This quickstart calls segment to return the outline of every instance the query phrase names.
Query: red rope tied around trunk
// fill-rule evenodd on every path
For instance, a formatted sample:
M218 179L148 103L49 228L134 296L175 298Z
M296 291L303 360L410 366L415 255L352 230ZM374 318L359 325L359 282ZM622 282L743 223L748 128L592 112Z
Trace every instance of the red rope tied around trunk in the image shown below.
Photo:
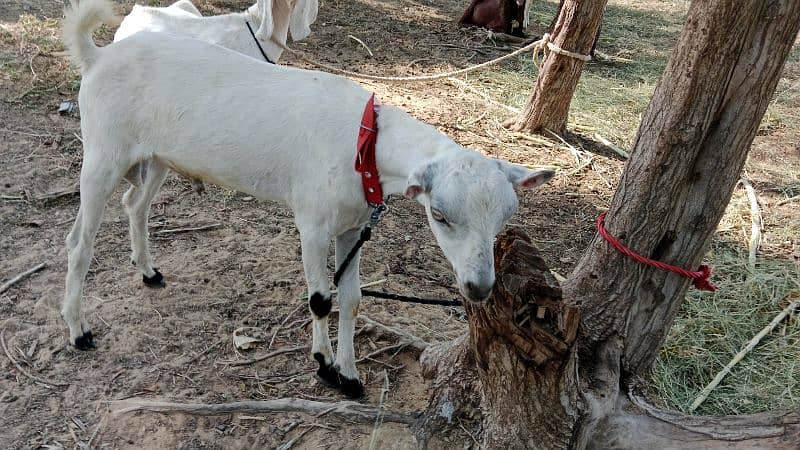
M628 248L609 233L604 226L604 221L607 211L600 214L597 221L597 229L600 235L615 248L628 257L640 263L652 266L662 270L671 272L689 278L693 279L693 284L697 289L713 292L718 288L710 282L711 269L706 265L701 265L698 271L691 271L651 259L636 253L632 250Z

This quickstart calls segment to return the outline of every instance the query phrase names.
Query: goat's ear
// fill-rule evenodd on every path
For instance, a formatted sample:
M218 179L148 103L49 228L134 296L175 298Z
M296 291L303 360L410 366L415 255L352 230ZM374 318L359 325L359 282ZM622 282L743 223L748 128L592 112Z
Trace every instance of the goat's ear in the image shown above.
M291 14L289 28L293 41L300 41L307 37L311 31L310 26L316 21L319 5L317 0L295 0L294 8Z
M501 171L506 175L508 179L513 185L528 188L534 188L548 182L556 173L550 169L544 169L530 170L525 167L500 160L498 163Z
M409 177L407 187L405 191L405 196L410 199L416 199L421 193L430 193L432 184L432 181L436 171L435 164L430 164L432 165L423 166L416 169Z
M258 13L260 18L260 23L257 31L256 32L256 37L260 40L269 40L273 33L274 28L273 9L273 0L257 0Z

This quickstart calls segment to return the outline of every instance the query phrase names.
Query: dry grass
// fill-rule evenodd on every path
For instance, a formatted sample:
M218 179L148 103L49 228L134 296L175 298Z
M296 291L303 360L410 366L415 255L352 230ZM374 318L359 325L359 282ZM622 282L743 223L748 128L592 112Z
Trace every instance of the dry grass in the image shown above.
M665 405L685 411L704 386L765 326L792 300L800 299L800 269L787 260L761 260L753 274L747 270L747 253L726 243L717 243L708 260L715 269L714 279L721 288L713 294L690 291L656 364L653 378L652 391ZM800 404L800 318L795 315L782 323L739 363L695 412L701 414L732 414L757 412L773 409L797 408Z

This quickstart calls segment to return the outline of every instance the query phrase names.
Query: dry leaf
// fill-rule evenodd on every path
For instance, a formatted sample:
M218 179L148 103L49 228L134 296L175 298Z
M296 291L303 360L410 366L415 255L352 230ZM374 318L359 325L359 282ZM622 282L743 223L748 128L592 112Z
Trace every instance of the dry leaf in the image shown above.
M257 329L252 327L241 327L234 330L233 335L233 343L237 349L247 350L252 348L253 344L258 343L264 342L264 340L244 335L245 331L252 330L261 331Z

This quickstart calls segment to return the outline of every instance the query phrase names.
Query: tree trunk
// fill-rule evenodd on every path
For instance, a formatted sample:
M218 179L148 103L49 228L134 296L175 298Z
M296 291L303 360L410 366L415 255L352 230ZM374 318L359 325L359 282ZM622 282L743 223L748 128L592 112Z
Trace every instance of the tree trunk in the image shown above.
M565 131L570 103L586 62L579 59L549 51L544 58L534 89L526 105L517 117L508 120L504 125L515 131L539 132L546 129L559 134ZM552 28L551 39L554 45L564 50L582 55L588 55L594 46L595 39L599 30L607 0L565 0L560 8L555 24Z
M552 35L554 30L562 11L565 0L560 0L560 1L555 14L548 28L548 32ZM602 31L602 18L600 24L597 28L589 54L590 56L594 57L597 44Z
M597 236L563 287L563 296L548 278L548 271L523 234L513 232L499 237L496 246L497 287L487 305L467 305L477 382L472 388L481 394L485 445L489 448L608 448L797 449L800 445L800 412L731 417L692 417L652 407L639 393L640 382L647 377L689 285L688 279L631 261ZM693 270L698 267L722 216L800 26L800 0L709 0L692 4L680 39L643 119L635 144L606 219L606 229L634 251L653 259ZM448 383L442 382L435 389L436 394Z

